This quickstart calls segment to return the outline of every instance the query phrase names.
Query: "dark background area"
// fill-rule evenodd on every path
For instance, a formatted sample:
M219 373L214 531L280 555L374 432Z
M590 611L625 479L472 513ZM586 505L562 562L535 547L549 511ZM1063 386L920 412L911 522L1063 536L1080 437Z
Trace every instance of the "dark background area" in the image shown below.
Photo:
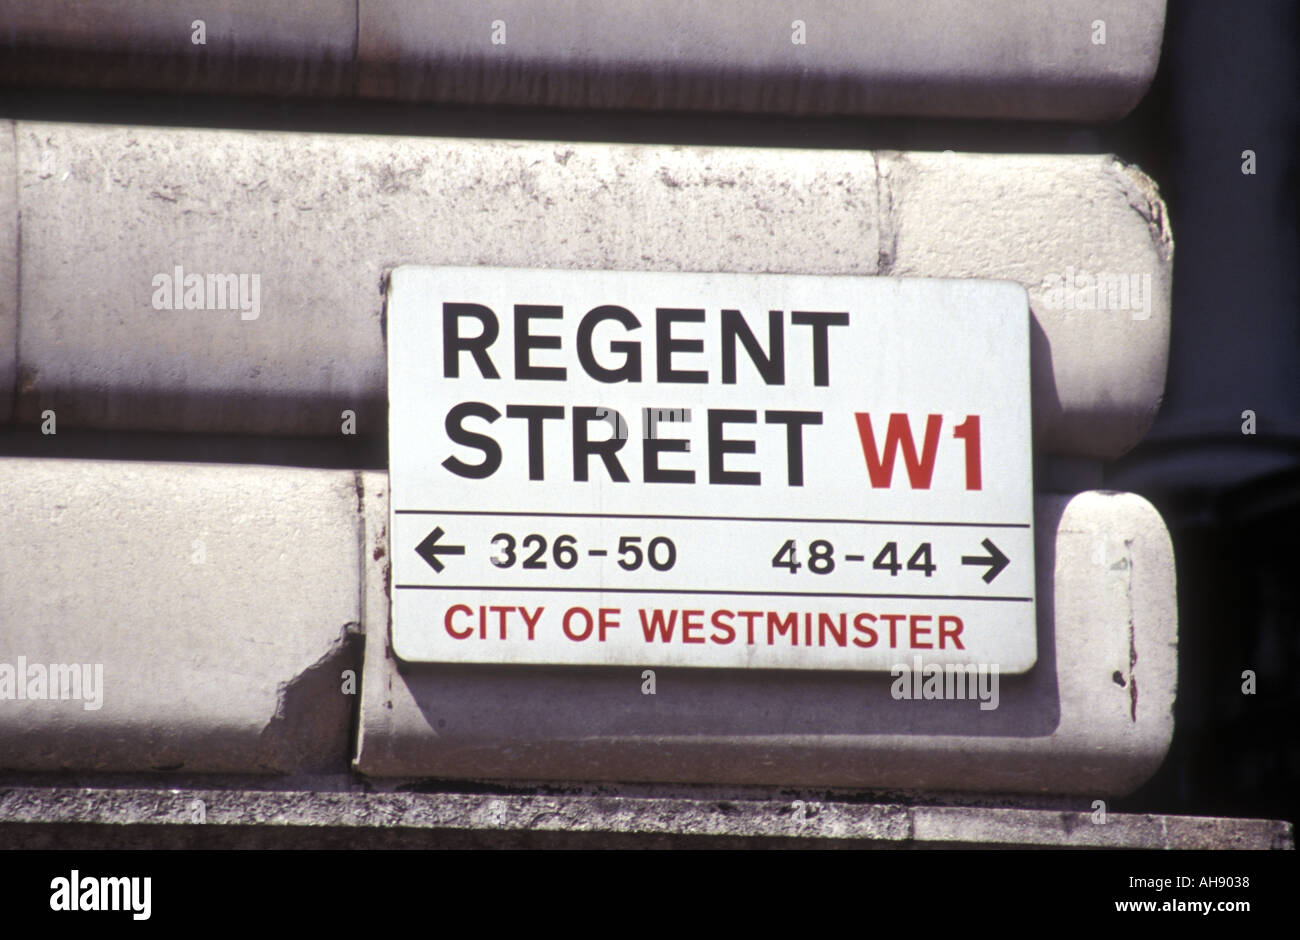
M1175 244L1171 351L1165 398L1154 429L1138 447L1106 470L1107 485L1144 494L1162 512L1175 549L1179 621L1179 679L1173 746L1159 773L1141 790L1115 805L1120 810L1282 818L1294 822L1300 814L1300 433L1300 272L1297 243L1300 112L1300 5L1288 2L1222 4L1171 0L1160 69L1149 95L1127 119L1101 131L1108 148L1140 164L1155 177L1168 204ZM1256 175L1241 173L1244 150L1255 151ZM1245 410L1256 412L1256 434L1242 433ZM1243 671L1255 672L1256 694L1243 694Z
M1154 429L1138 448L1106 469L1106 486L1141 493L1159 508L1171 532L1178 570L1179 681L1173 745L1163 767L1145 787L1110 807L1114 811L1265 817L1296 821L1300 813L1300 373L1300 267L1297 263L1298 152L1300 140L1300 5L1291 2L1170 0L1160 67L1150 92L1127 118L1109 125L656 113L499 110L435 107L403 103L0 90L0 114L8 118L342 132L758 146L1115 154L1152 175L1167 202L1175 244L1171 356L1165 398ZM60 431L56 452L67 456L230 461L385 468L386 441L372 438L313 441ZM2 447L5 453L50 453L50 442L23 442L19 431ZM1256 434L1242 434L1243 410L1256 412ZM1255 152L1256 174L1242 174L1244 150ZM1242 694L1244 670L1255 672L1256 694Z

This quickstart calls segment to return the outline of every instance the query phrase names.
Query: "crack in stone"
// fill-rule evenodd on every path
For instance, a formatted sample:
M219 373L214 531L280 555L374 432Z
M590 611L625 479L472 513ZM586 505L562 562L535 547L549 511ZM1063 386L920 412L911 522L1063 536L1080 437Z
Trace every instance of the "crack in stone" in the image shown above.
M876 207L878 251L876 276L889 276L892 272L897 253L898 234L893 202L893 191L889 181L893 168L890 161L897 155L873 150L871 152L876 178Z

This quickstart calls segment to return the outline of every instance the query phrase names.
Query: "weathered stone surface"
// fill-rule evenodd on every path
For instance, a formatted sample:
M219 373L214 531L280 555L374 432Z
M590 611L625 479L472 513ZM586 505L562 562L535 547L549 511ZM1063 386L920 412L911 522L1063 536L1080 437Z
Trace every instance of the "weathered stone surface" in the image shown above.
M12 416L17 363L18 266L18 234L19 222L17 196L16 147L13 122L0 121L0 424L8 423Z
M1172 559L1163 523L1138 497L1100 492L1038 500L1040 662L1027 677L1001 677L998 709L985 711L972 701L895 701L889 676L659 669L656 696L642 695L639 669L398 666L388 650L387 482L385 473L10 459L0 462L7 490L19 496L2 514L5 531L19 532L0 568L0 591L6 599L1 664L103 664L102 708L85 708L90 701L6 698L0 705L0 768L252 773L304 771L339 764L356 699L345 694L343 670L358 667L353 637L360 622L368 625L357 770L372 776L651 781L1108 795L1132 790L1158 767L1171 736L1176 660ZM358 529L358 485L365 521L363 544Z
M0 530L8 534L0 550L0 671L19 664L89 664L103 667L97 706L86 686L77 698L14 698L14 687L0 701L0 768L14 770L109 770L266 773L346 766L354 698L342 694L342 670L359 668L358 516L353 473L342 471L71 460L0 459Z
M980 277L1017 280L1029 290L1035 322L1033 341L1035 431L1039 450L1101 459L1118 456L1142 437L1160 401L1168 346L1170 245L1163 207L1146 177L1107 158L1064 156L1019 157L486 141L18 123L16 130L23 236L17 337L23 381L17 417L28 426L51 407L65 426L241 433L339 434L343 410L355 410L360 434L383 434L386 401L382 287L385 271L402 263L645 270ZM177 265L187 274L259 276L257 318L236 309L155 310L155 277L173 277ZM1147 286L1142 310L1054 309L1049 285L1073 272L1131 274Z
M1040 496L1036 509L1039 633L1039 664L1026 676L1001 676L999 708L981 711L973 701L894 701L889 674L816 674L677 669L656 669L657 695L642 695L641 669L411 665L396 663L388 647L387 566L374 564L366 571L365 612L367 648L357 769L370 776L696 782L1077 794L1099 797L1130 792L1156 771L1170 743L1176 680L1176 624L1173 559L1167 532L1158 514L1140 496L1092 491L1072 497ZM366 555L379 562L387 548L387 492L384 474L363 473Z
M649 6L632 0L577 0L559 8L541 8L527 0L504 0L487 9L473 0L447 0L435 6L415 0L362 3L359 22L360 92L365 95L457 102L611 108L655 108L962 117L1008 117L1101 120L1121 117L1136 104L1153 77L1159 57L1164 19L1164 0L1103 0L1086 8L1019 0L965 6L938 0L859 0L853 3L813 0L793 8L779 3L701 4L687 0L666 0Z
M685 270L803 270L813 273L875 273L875 167L860 154L826 152L793 158L780 152L400 139L21 124L23 223L22 363L36 378L18 408L26 421L48 406L73 426L338 435L344 408L357 411L359 433L383 433L386 401L381 288L385 270L405 262ZM239 310L154 310L152 279L180 265L186 272L259 274L261 311L246 321ZM40 150L49 147L66 170L46 180L34 171Z
M590 794L327 792L194 789L0 787L0 835L10 847L280 847L653 846L683 848L709 846L938 848L1011 846L1022 847L1186 849L1293 849L1293 827L1284 821L1109 813L1103 826L1087 812L827 800Z
M1035 322L1032 357L1036 447L1050 452L1105 459L1119 456L1139 441L1152 424L1163 395L1168 354L1173 243L1165 208L1152 181L1141 171L1108 156L1067 158L1025 155L951 155L917 152L880 155L880 170L891 196L887 214L882 216L882 249L892 261L882 272L897 276L994 277L1019 281L1028 289ZM1107 275L1098 297L1090 296L1088 286Z
M43 0L39 3L6 3L0 13L0 74L7 85L31 84L49 86L163 90L169 93L196 92L350 95L355 84L356 0L325 0L273 5L259 0L213 0L193 9L167 0L120 0L112 5L110 16L99 0ZM203 34L197 33L197 21L203 22Z
M210 0L200 9L179 8L168 0L116 0L110 17L95 0L43 0L39 3L9 3L0 13L0 82L13 84L401 98L472 104L727 111L1019 118L1095 121L1121 117L1141 98L1153 76L1162 46L1164 0L1093 0L1086 6L1025 0L956 4L940 0L853 0L806 0L795 7L772 0L707 5L689 0L578 0L543 6L527 0L498 0L489 8L474 0L313 0L271 5L255 0ZM207 27L206 43L192 43L192 24L199 17Z

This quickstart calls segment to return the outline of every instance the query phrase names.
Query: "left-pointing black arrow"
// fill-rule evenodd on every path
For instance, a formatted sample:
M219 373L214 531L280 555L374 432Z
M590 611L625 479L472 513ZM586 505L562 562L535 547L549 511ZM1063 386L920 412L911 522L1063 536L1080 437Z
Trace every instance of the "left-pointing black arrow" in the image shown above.
M988 570L983 574L983 580L989 584L1009 563L1008 557L998 549L996 545L986 538L981 543L985 550L989 552L989 556L962 556L962 565L988 566Z
M441 554L456 555L465 555L465 546L441 545L437 544L445 533L441 527L435 527L433 531L416 547L415 551L438 573L442 572L445 566L437 556Z

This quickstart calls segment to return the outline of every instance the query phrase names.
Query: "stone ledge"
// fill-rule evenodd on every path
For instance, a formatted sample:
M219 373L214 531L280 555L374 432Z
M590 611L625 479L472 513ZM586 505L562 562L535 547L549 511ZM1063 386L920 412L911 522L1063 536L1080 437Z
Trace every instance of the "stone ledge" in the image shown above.
M1103 493L1038 498L1039 665L1027 676L1006 676L1000 708L986 712L959 702L894 702L886 676L664 669L654 701L642 697L638 669L397 668L388 654L387 478L384 473L60 460L0 460L0 476L20 498L0 512L0 523L24 536L0 554L0 593L8 602L0 627L0 662L102 664L104 698L93 701L5 700L0 711L0 766L13 770L238 773L286 773L344 764L357 697L362 700L358 769L373 777L711 782L1107 796L1132 790L1159 766L1172 733L1176 640L1172 561L1164 525L1147 503L1132 495ZM340 694L343 669L363 669L360 697ZM367 653L359 664L362 624Z
M18 426L36 427L50 408L63 428L340 437L343 410L355 411L357 433L383 437L387 410L383 287L388 270L402 264L625 270L982 278L1016 281L1029 292L1035 449L1097 460L1120 456L1147 433L1163 393L1169 343L1172 243L1163 205L1146 175L1106 156L978 154L532 142L19 122L0 126L0 170L16 165L22 278L0 261L0 296L17 295L16 327L0 312L0 363L17 358L18 383L0 384L0 413L11 406ZM167 309L185 282L197 275L218 309ZM226 294L226 275L244 277L242 304Z
M986 712L958 707L969 703L893 701L888 673L824 673L662 668L655 697L641 696L639 667L519 667L397 663L389 649L388 565L368 565L363 600L366 641L357 769L370 777L632 781L1082 795L1094 798L1130 793L1157 770L1172 739L1177 676L1177 633L1172 549L1162 519L1147 502L1131 494L1089 492L1070 497L1036 496L1038 663L1026 676L1003 676L1001 705ZM380 559L388 549L387 474L363 472L366 557Z
M9 848L44 848L57 836L60 847L137 847L165 845L252 847L526 847L597 846L696 847L730 846L931 848L968 847L1190 849L1294 849L1292 824L1274 820L1110 813L1100 825L1087 812L794 800L730 800L610 795L534 795L479 793L327 793L304 791L54 788L0 788L0 834Z
M710 5L689 0L575 0L541 9L531 0L498 0L489 8L474 0L314 0L268 5L259 0L209 0L196 10L177 9L171 0L115 0L113 17L96 16L94 0L16 1L0 11L0 84L161 90L170 93L278 94L401 99L463 104L828 114L900 115L1093 121L1120 118L1141 98L1154 75L1162 46L1165 0L1092 0L1086 7L1026 0L955 4L942 0L808 0L794 8L772 0ZM194 44L191 24L196 16L205 20L206 43Z
M99 0L43 0L31 3L8 1L0 12L0 79L5 85L163 91L169 93L207 93L350 96L355 85L357 0L309 0L285 4L268 4L260 0L214 0L193 9L180 7L171 0L114 0L111 15L104 15ZM194 21L203 20L206 42L195 43Z
M0 706L0 767L9 770L81 770L281 773L346 766L356 697L340 694L342 670L361 668L359 526L355 477L351 471L80 460L0 459L0 530L14 534L0 545L0 661L10 673ZM16 675L38 666L39 694L19 693ZM67 669L82 667L75 683Z

